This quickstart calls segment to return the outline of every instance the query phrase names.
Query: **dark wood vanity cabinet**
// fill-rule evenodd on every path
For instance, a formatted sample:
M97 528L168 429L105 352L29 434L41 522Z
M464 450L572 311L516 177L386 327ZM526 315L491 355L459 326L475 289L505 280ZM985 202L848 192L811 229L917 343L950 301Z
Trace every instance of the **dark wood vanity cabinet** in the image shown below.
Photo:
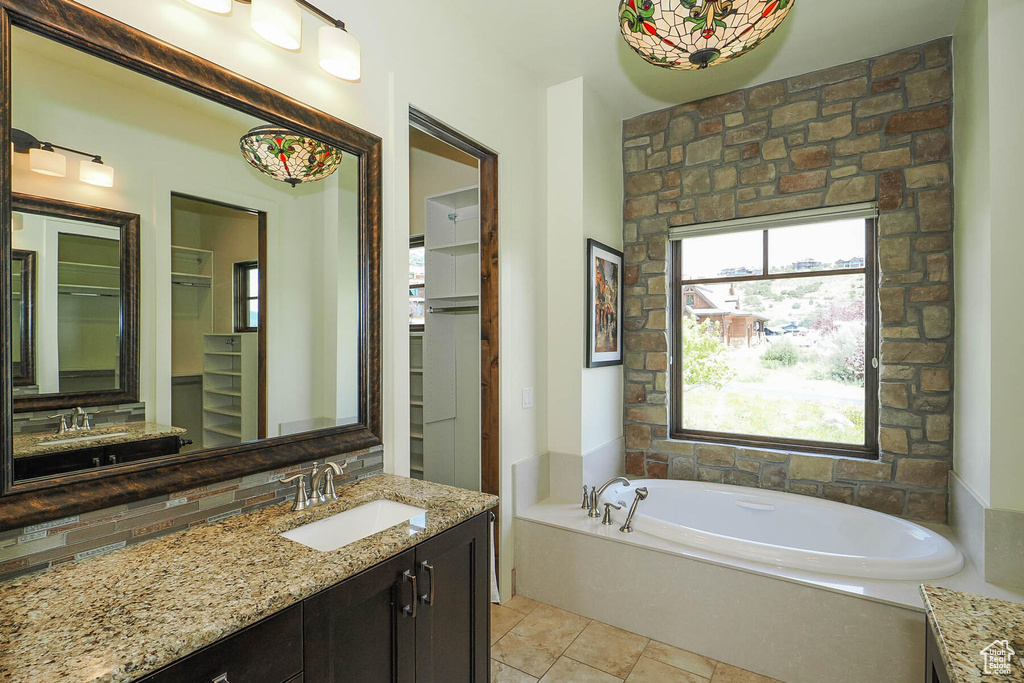
M483 513L254 625L185 658L145 678L138 683L454 683L489 683L489 570L487 513Z
M97 446L92 446L34 456L14 458L13 469L15 479L29 479L91 469L95 468L132 462L177 454L187 441L176 435Z
M382 683L469 682L487 683L489 676L489 573L487 514L481 514L304 602L305 650L304 683Z

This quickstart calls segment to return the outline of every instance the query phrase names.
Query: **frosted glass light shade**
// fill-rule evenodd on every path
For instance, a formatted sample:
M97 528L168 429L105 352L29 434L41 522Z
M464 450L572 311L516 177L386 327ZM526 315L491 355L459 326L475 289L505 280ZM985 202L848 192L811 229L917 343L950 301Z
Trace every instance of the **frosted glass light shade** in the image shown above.
M293 0L252 0L251 7L250 23L253 30L264 39L273 44L288 50L298 50L301 45L301 26L302 16L301 7Z
M653 65L672 70L694 70L716 65L742 55L755 47L779 26L795 4L794 0L621 0L619 10L621 31L627 44L645 60Z
M62 177L66 177L66 164L67 160L65 156L59 153L38 148L33 148L29 150L29 159L30 169L34 172L49 176Z
M233 0L187 0L185 1L195 6L208 11L220 14L230 14Z
M80 181L97 186L109 188L113 186L114 178L114 169L108 165L90 160L82 160L80 163Z
M322 26L318 33L318 53L320 66L330 74L345 80L356 81L360 79L361 69L360 44L353 36L343 29L332 26Z

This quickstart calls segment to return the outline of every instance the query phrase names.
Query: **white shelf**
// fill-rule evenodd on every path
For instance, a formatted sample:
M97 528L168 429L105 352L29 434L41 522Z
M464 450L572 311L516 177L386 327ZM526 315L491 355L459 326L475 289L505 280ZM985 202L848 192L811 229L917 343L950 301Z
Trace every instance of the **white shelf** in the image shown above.
M241 418L242 414L240 409L219 408L204 406L203 410L210 413L231 417Z
M204 355L217 356L241 357L241 352L230 352L210 351L206 351Z
M99 295L120 293L120 287L113 287L89 285L71 284L58 284L58 292L69 294L92 294Z
M412 374L421 374L424 372L423 368L417 368L413 367L409 369Z
M429 248L428 251L456 256L460 256L478 253L480 244L478 240L469 241L437 246Z
M241 397L243 393L239 390L235 390L224 388L204 388L205 392L217 395L227 396L234 397Z
M107 273L119 271L121 266L68 261L58 261L58 267L73 271L80 270L83 272L103 272Z
M238 439L241 439L241 433L237 431L226 428L225 427L204 425L203 430Z
M208 369L204 370L205 374L222 376L237 377L242 377L243 375L241 371L225 370L212 370Z
M479 297L479 293L472 293L468 294L458 294L443 296L427 296L426 299L431 301L448 302L453 302L476 303L476 299Z
M187 273L171 272L171 278L172 284L178 284L204 286L208 287L212 285L212 276Z
M421 440L424 438L422 432L420 432L411 431L410 436L412 439Z

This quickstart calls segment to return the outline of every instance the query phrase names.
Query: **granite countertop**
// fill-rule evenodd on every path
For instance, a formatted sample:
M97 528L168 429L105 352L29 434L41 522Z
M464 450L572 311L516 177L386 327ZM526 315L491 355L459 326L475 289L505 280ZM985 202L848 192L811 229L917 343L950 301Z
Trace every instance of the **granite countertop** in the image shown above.
M283 609L497 505L496 496L381 473L340 489L337 501L292 513L288 502L27 576L0 585L0 679L8 683L52 683L79 682L122 683L135 680ZM320 552L281 537L281 533L373 500L387 499L427 509L425 528L406 522L335 551Z
M64 434L46 433L20 434L13 437L14 457L21 458L93 447L147 440L174 435L186 435L187 429L150 422L131 422L98 426L86 431L70 431ZM90 439L83 441L67 441L73 439L79 439L85 437L103 437ZM49 443L59 441L63 443Z
M936 636L938 646L951 683L984 683L997 680L1003 682L1024 682L1024 604L980 596L922 584L921 590L929 623ZM984 674L985 659L981 651L997 641L1008 640L1009 647L1016 654L1010 659L1010 674Z

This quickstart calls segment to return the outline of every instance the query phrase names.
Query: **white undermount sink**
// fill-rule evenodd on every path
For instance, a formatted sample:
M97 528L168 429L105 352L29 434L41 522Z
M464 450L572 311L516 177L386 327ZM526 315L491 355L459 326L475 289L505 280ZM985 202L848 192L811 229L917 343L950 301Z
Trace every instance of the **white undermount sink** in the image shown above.
M40 446L58 445L65 444L91 441L115 437L124 436L128 434L128 432L116 432L112 433L106 433L80 437L76 437L61 439L56 439L39 443Z
M426 528L426 510L388 500L377 500L329 517L280 534L286 538L322 552L332 551L404 522L411 522L414 527Z

